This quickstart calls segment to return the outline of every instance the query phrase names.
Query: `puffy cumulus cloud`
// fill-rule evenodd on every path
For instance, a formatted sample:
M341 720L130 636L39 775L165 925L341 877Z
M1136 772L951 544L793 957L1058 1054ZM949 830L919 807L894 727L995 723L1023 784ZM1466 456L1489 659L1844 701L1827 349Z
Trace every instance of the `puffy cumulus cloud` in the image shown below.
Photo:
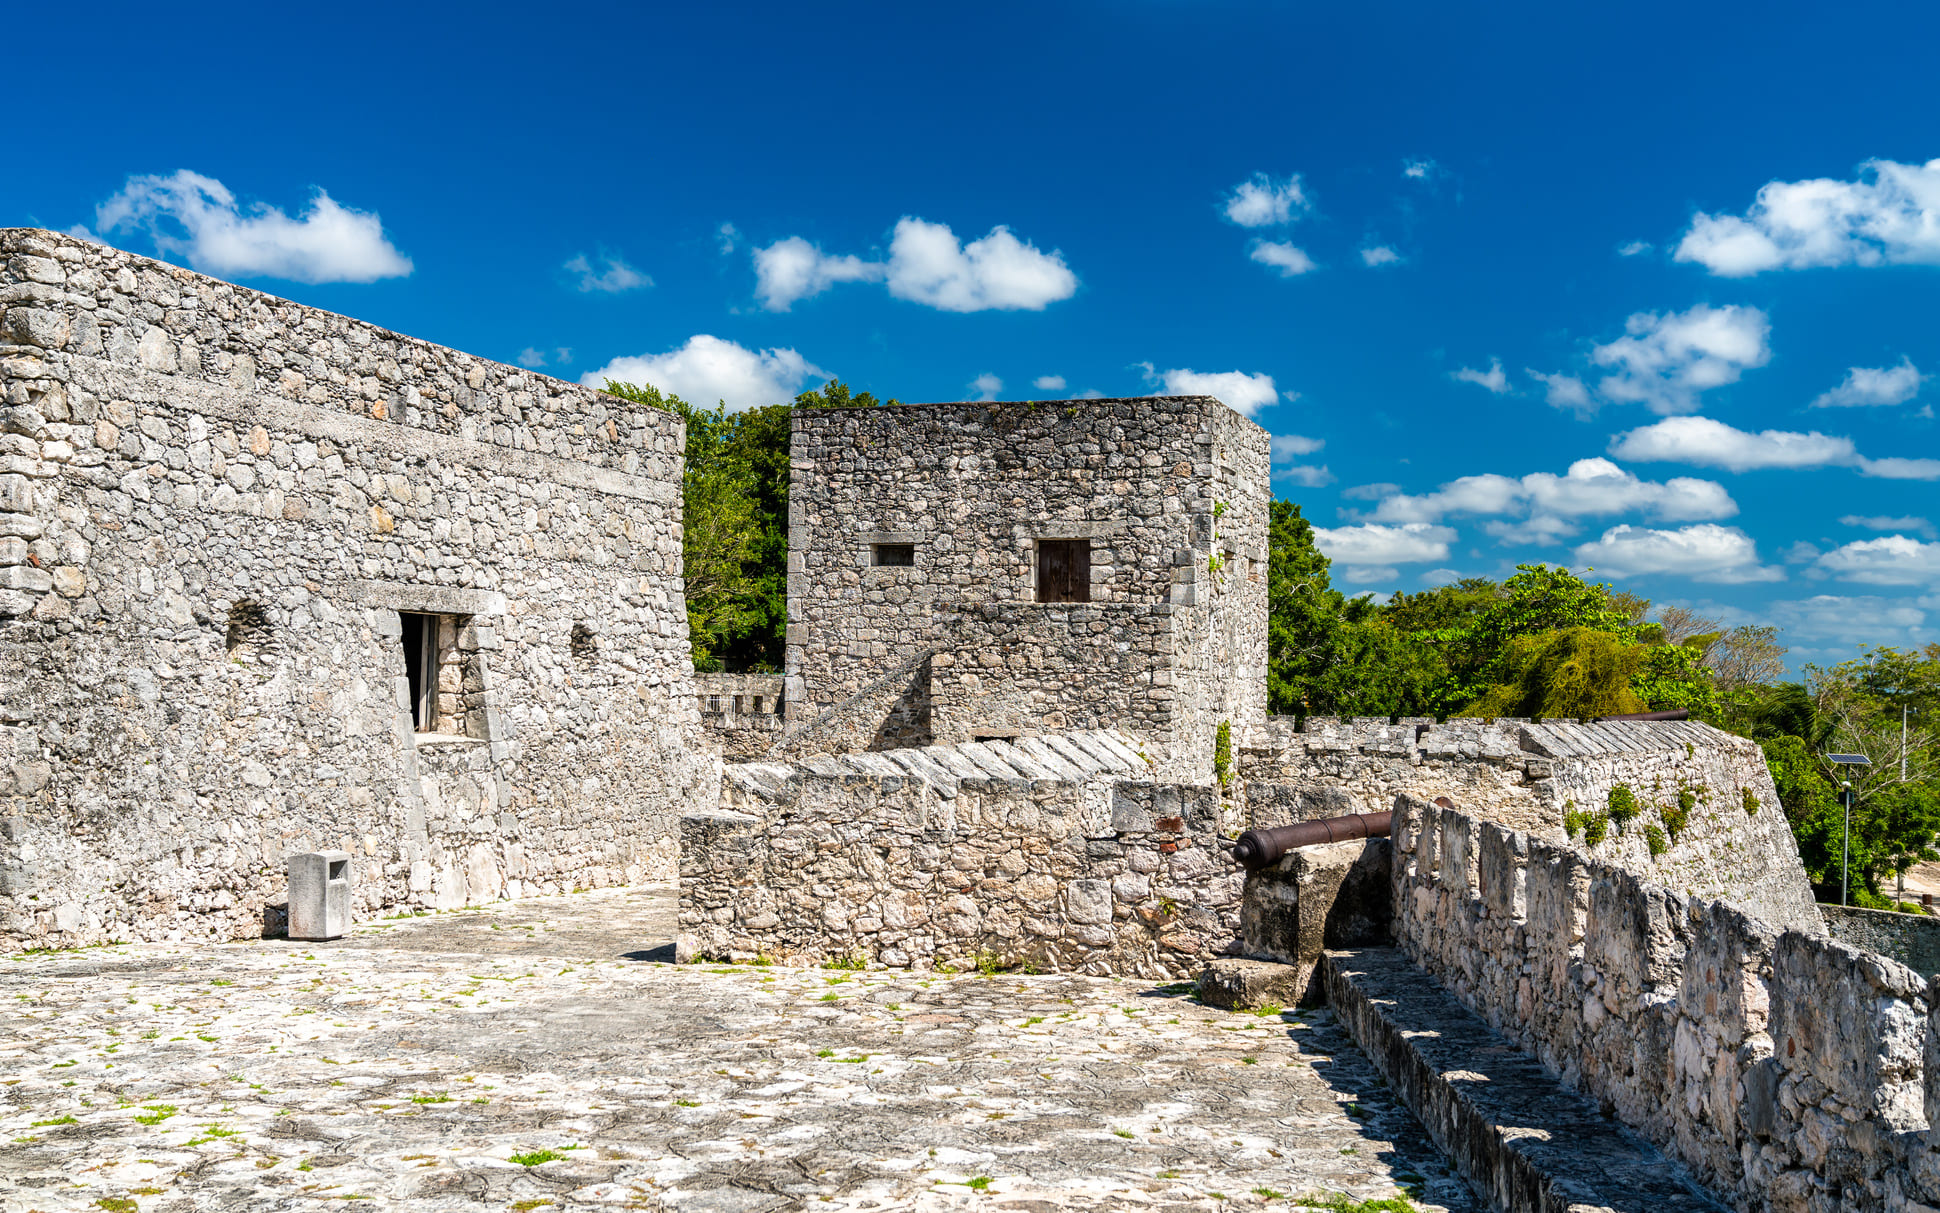
M1450 373L1452 378L1458 381L1473 383L1494 394L1505 394L1509 389L1508 378L1503 369L1500 359L1492 359L1488 371L1481 371L1466 367Z
M1279 399L1272 376L1263 373L1247 373L1237 370L1225 372L1202 372L1181 368L1158 371L1149 363L1140 364L1148 381L1161 384L1165 395L1212 395L1246 417L1254 416L1261 408Z
M731 411L786 402L801 391L807 381L832 377L791 348L751 350L731 341L704 334L691 337L685 344L667 353L621 357L581 377L581 384L601 387L607 380L651 385L702 407L720 401Z
M1788 640L1817 641L1842 648L1859 643L1924 643L1934 630L1924 627L1928 610L1940 603L1873 596L1820 595L1805 599L1773 602L1767 607L1770 621L1783 629Z
M906 216L895 225L886 278L891 295L945 311L970 312L985 310L1040 310L1077 292L1078 280L1056 249L1048 254L1013 235L1006 226L996 226L985 237L962 245L948 226Z
M893 296L944 311L1040 310L1075 293L1079 282L1058 251L1045 253L999 224L979 239L963 244L948 226L905 215L895 226L887 261L869 261L853 255L830 255L801 237L792 236L752 252L757 277L756 296L768 311L788 311L795 301L814 296L841 282L883 281Z
M969 390L978 394L974 398L979 401L992 401L1003 388L1003 381L996 375L989 373L982 373L969 386Z
M1253 228L1282 225L1292 222L1310 209L1311 203L1304 191L1301 178L1296 174L1278 181L1263 173L1255 173L1253 177L1235 187L1222 204L1222 212L1228 221L1242 227Z
M1764 311L1736 304L1718 308L1700 304L1678 314L1635 313L1626 321L1626 335L1592 350L1593 361L1612 370L1597 386L1602 398L1621 403L1641 403L1659 415L1694 412L1702 392L1736 382L1744 370L1761 366L1769 360L1769 323Z
M1359 255L1367 268L1375 268L1398 264L1404 259L1394 248L1384 245L1372 245L1361 248Z
M1337 528L1314 528L1314 542L1335 563L1352 566L1386 566L1399 564L1439 562L1448 559L1449 543L1457 537L1453 528L1423 523L1409 523L1395 526L1367 523ZM1383 576L1393 577L1393 569L1388 569Z
M1378 523L1436 523L1451 515L1504 516L1517 520L1489 523L1484 530L1503 543L1556 543L1578 532L1576 518L1638 511L1668 522L1726 518L1736 515L1739 508L1722 486L1710 481L1679 477L1662 484L1643 480L1607 460L1596 458L1575 461L1564 475L1534 473L1518 478L1492 474L1464 477L1443 485L1433 493L1417 495L1395 494L1384 499L1368 517Z
M840 282L881 280L887 271L883 265L864 261L854 255L830 256L802 237L794 236L754 250L752 255L757 277L755 296L768 311L787 312L796 301L819 294Z
M1271 475L1273 479L1285 480L1303 487L1320 487L1334 482L1337 478L1326 465L1315 466L1309 465L1291 465L1273 469Z
M1760 565L1754 540L1739 528L1704 523L1671 530L1641 528L1623 524L1608 529L1599 539L1579 545L1573 552L1578 563L1615 578L1652 574L1683 576L1699 582L1734 584L1784 580L1783 569Z
M533 347L526 347L517 355L516 360L519 365L531 369L535 369L545 366L547 361L546 356L543 352Z
M1909 358L1903 358L1902 363L1890 368L1850 368L1842 382L1813 400L1812 407L1888 406L1901 404L1916 396L1925 377L1916 368Z
M186 170L169 175L131 176L121 191L97 207L96 223L104 232L145 229L161 252L182 255L195 270L223 277L268 277L308 283L350 282L363 283L411 274L413 264L385 238L379 214L345 208L318 187L307 210L298 219L262 202L245 209L220 181Z
M1859 462L1861 474L1872 478L1932 481L1940 478L1940 460L1917 458L1891 457L1880 459L1866 459L1862 457Z
M1033 387L1038 390L1051 391L1063 391L1067 389L1067 380L1061 375L1044 375L1033 380Z
M1302 456L1319 451L1325 446L1325 440L1293 434L1271 436L1270 442L1271 456L1274 461Z
M1910 531L1934 537L1936 533L1934 526L1927 518L1916 516L1865 516L1848 514L1839 518L1840 525L1879 531Z
M1282 278L1296 277L1317 269L1317 265L1305 251L1289 243L1260 240L1253 243L1249 252L1250 260L1274 268Z
M1595 412L1596 405L1586 385L1577 377L1562 373L1548 374L1526 367L1525 374L1546 385L1545 400L1553 407L1574 411L1581 417Z
M651 278L635 269L620 258L604 255L598 260L603 269L596 269L592 261L584 254L579 254L567 261L562 268L577 276L576 288L583 293L617 293L653 285Z
M1751 433L1705 417L1675 417L1614 436L1607 447L1611 456L1628 461L1671 462L1722 468L1736 472L1768 468L1800 468L1854 465L1858 457L1852 440L1814 432L1804 433L1771 430Z
M1851 265L1940 264L1940 158L1919 166L1877 158L1863 163L1856 181L1842 181L1823 178L1791 182L1772 181L1761 187L1744 216L1698 212L1675 251L1676 260L1700 263L1716 276L1741 277L1771 270Z
M1809 570L1814 575L1873 585L1915 585L1940 584L1940 543L1927 543L1897 534L1847 544L1818 556Z

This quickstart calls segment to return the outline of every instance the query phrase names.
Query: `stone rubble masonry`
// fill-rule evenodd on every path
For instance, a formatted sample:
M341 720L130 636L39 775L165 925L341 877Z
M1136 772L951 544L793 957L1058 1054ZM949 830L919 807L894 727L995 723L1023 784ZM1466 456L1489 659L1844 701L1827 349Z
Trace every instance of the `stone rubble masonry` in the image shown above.
M1893 960L1754 916L1740 903L1683 894L1622 862L1403 795L1396 798L1392 872L1397 945L1502 1035L1692 1169L1698 1179L1737 1208L1779 1211L1920 1210L1940 1205L1940 1151L1929 1130L1940 1110L1940 987Z
M288 854L340 849L356 856L355 914L463 903L673 875L679 805L717 800L719 760L709 756L696 705L684 613L679 502L684 431L677 417L50 231L2 229L0 241L0 947L134 940L222 940L280 926ZM436 733L412 733L399 611L448 615L437 646Z
M1923 976L1940 975L1940 919L1926 914L1876 910L1853 906L1821 905L1820 910L1832 938L1848 945L1888 957L1911 968Z
M1628 787L1642 812L1626 826L1609 823L1605 839L1590 849L1600 860L1643 873L1690 896L1736 901L1776 924L1823 936L1825 931L1766 764L1756 744L1698 722L1610 722L1599 724L1462 719L1445 722L1308 718L1304 732L1294 730L1292 718L1273 717L1238 745L1245 818L1255 826L1385 810L1401 792L1429 801L1444 796L1475 816L1560 843L1567 841L1566 815L1607 813L1613 788ZM1673 835L1665 823L1664 809L1675 815L1683 792L1691 802L1684 827ZM1653 858L1645 827L1660 829L1667 850Z
M1163 778L1205 783L1211 776L1213 734L1221 720L1243 729L1265 718L1268 434L1211 397L1152 398L796 410L792 445L787 668L790 722L775 758L1087 729L1127 729L1146 739ZM1034 572L1040 539L1083 539L1091 545L1090 603L1039 603ZM872 554L883 543L913 546L913 565L877 565Z
M702 724L729 761L744 761L765 756L782 733L784 718L784 677L779 674L697 672L693 677Z
M1192 975L1237 938L1242 874L1220 847L1238 825L1216 788L1155 782L1138 740L1122 732L1086 731L1055 736L811 758L806 764L729 764L722 809L689 814L683 821L679 957L810 964L831 960L897 967L1032 966L1042 971L1177 978Z

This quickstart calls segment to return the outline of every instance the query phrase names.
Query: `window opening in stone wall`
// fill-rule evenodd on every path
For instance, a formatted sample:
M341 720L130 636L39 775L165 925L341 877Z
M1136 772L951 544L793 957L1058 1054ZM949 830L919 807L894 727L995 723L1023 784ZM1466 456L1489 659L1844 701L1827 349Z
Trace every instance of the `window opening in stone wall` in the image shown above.
M1037 601L1047 603L1078 603L1091 601L1090 571L1090 541L1086 539L1038 539L1037 544Z
M228 612L225 643L227 652L235 654L244 649L260 651L267 647L272 635L272 631L266 610L262 604L246 600L233 603Z
M877 566L894 567L913 567L915 563L914 555L915 549L914 544L898 543L881 543L873 545L873 564Z
M414 732L435 732L438 660L437 644L440 616L400 611L399 615Z

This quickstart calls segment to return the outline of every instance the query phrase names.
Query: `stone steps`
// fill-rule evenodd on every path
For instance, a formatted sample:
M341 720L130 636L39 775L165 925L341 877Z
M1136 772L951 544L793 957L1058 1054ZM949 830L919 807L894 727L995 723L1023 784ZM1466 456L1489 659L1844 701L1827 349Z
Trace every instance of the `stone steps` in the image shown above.
M1344 1027L1470 1185L1496 1209L1526 1213L1664 1213L1670 1211L1725 1213L1726 1207L1690 1180L1681 1166L1634 1132L1602 1113L1594 1102L1562 1086L1555 1076L1492 1030L1396 948L1325 952L1321 966L1327 997Z

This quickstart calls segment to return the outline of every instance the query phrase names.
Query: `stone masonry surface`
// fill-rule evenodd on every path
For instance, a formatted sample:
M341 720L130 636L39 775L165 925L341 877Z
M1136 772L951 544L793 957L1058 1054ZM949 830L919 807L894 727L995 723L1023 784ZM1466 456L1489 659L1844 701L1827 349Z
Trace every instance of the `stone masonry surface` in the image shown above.
M1222 839L1238 830L1232 804L1214 787L1153 782L1136 738L1102 731L820 758L803 765L730 764L723 811L690 813L683 822L681 883L683 955L814 964L832 958L920 968L1029 965L1042 971L1188 977L1237 939L1243 873L1223 854Z
M1266 507L1269 499L1267 433L1208 396L899 407L796 411L792 446L787 668L791 733L840 708L842 740L777 751L783 755L967 741L980 736L1120 726L1148 738L1165 778L1209 779L1213 732L1223 719L1246 725L1264 716ZM1089 547L1089 603L1037 602L1040 540L1079 540ZM878 563L883 545L909 546L913 564Z
M1421 1209L1468 1212L1472 1201L1326 1012L1232 1016L1148 983L1076 977L940 976L657 964L672 925L670 890L633 889L497 904L487 909L364 924L340 944L132 945L19 957L0 964L0 995L13 1010L0 1025L0 1207L25 1213L329 1208L438 1211L633 1208L739 1213L809 1209L946 1210L1204 1210L1288 1203L1259 1194L1342 1194L1357 1201L1422 1191Z
M1599 860L1642 873L1687 895L1736 901L1774 924L1821 935L1825 932L1763 756L1756 744L1698 722L1610 722L1599 724L1458 719L1449 722L1309 719L1301 732L1290 718L1274 716L1240 746L1240 779L1247 822L1257 826L1387 809L1401 792L1428 801L1447 795L1465 812L1556 842L1566 841L1565 817L1605 815L1605 838L1589 849ZM1608 818L1615 788L1627 789L1639 813L1627 826ZM1652 856L1647 827L1659 830L1664 853ZM1670 826L1681 807L1682 825Z
M1490 1025L1692 1169L1698 1180L1742 1209L1811 1213L1869 1210L1921 1211L1940 1203L1940 1152L1930 1142L1929 1126L1940 1111L1940 1028L1931 1019L1937 990L1903 964L1804 931L1783 929L1726 902L1688 896L1593 854L1400 796L1392 842L1396 943Z
M0 836L0 947L124 939L224 940L276 927L287 854L336 848L352 853L357 914L392 906L451 907L494 897L673 876L679 804L718 796L718 764L702 741L683 616L679 501L683 434L678 418L132 255L40 230L0 229ZM414 612L436 617L426 630L427 731L413 732L404 627Z
M760 758L771 749L781 733L784 718L783 675L773 674L697 672L693 677L703 727L729 761Z

